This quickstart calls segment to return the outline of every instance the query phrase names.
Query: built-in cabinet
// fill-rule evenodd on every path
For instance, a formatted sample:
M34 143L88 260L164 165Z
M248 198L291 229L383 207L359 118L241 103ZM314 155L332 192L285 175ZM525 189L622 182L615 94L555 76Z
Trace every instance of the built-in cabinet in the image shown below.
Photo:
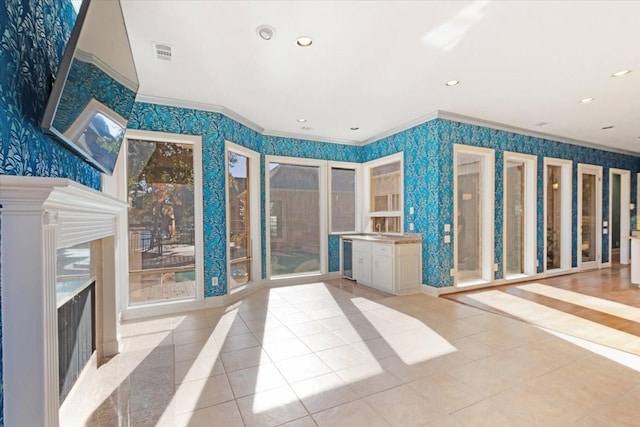
M358 282L389 293L398 294L410 293L416 291L421 284L421 273L422 269L421 258L421 243L413 243L392 244L385 242L359 241L353 240L353 278Z

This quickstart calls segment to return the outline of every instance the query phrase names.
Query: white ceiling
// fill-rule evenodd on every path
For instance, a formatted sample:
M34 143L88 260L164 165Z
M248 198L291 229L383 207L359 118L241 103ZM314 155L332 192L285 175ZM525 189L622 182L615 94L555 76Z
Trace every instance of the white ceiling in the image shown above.
M423 121L442 111L572 141L640 154L640 1L315 1L219 1L121 0L141 85L138 99L225 112L264 133L316 140L361 144ZM153 45L155 41L173 46L172 62L155 59ZM256 28L264 23L276 28L276 34L269 42L257 37ZM304 35L314 38L311 48L296 47L296 37ZM629 75L615 78L611 74L624 69L633 70ZM444 83L454 78L462 83L448 88ZM579 104L581 98L594 97L593 103ZM307 118L307 123L298 123L297 118Z

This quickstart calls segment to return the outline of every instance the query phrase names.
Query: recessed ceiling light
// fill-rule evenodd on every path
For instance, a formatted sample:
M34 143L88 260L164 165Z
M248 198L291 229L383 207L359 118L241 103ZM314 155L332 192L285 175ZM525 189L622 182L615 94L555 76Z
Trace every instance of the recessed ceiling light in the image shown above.
M303 118L299 118L298 120L297 118L297 122L302 123L307 122L307 119Z
M612 74L612 77L620 77L628 74L632 71L628 69L625 70L622 70Z
M612 125L608 126L602 127L603 130L606 130L614 128L614 127L615 126Z
M593 102L596 99L594 98L583 98L585 99L581 99L580 102L581 104L585 104Z
M546 122L539 122L534 125L541 127L545 127L550 125L550 123Z
M458 80L450 80L445 83L446 86L454 86L459 84L461 82Z
M310 37L306 36L300 36L302 37L298 37L296 41L296 44L301 47L308 47L312 45L313 41Z
M351 127L350 130L355 131L359 130L359 127Z
M260 38L267 41L272 39L275 35L275 29L272 27L268 25L262 25L256 28L256 32Z

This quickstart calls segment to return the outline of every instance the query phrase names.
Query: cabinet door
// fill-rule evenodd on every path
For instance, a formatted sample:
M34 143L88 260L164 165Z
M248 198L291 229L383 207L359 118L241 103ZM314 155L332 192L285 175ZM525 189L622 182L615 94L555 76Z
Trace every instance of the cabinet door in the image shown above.
M372 285L377 288L389 292L393 292L393 262L391 256L381 255L373 255L372 278Z
M362 252L358 251L353 253L353 271L354 279L359 282L365 284L371 284L371 254L367 252Z
M394 269L393 264L393 259L394 253L392 245L384 244L372 244L372 286L385 291L394 293L393 273Z

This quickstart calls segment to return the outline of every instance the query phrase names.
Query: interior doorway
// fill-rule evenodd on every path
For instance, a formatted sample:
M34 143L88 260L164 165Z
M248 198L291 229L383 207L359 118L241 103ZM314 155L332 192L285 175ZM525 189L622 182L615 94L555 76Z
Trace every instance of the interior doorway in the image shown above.
M630 222L631 217L630 208L630 171L626 170L610 168L609 191L609 222L610 226L609 251L609 259L612 264L620 264L625 265L630 263L630 243L628 238L630 234L631 225Z
M582 270L600 268L602 249L602 167L598 166L583 164L578 164L578 267Z

